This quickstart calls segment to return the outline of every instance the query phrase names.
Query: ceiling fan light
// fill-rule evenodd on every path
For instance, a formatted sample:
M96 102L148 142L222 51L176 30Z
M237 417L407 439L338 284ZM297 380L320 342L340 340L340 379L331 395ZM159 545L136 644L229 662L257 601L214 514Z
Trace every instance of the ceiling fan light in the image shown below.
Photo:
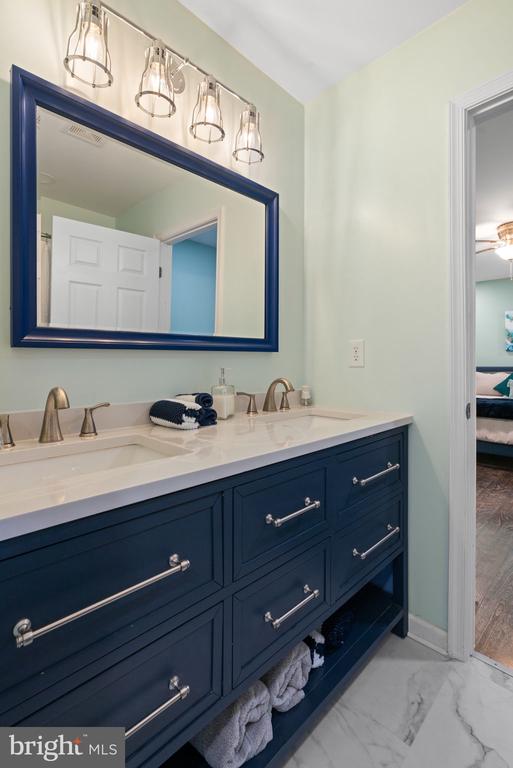
M99 1L83 0L78 3L75 27L69 36L64 64L67 71L78 80L93 87L109 87L113 81L110 53L108 47L108 18Z
M502 259L506 261L513 260L513 244L501 243L498 248L495 249L495 253Z
M250 165L255 163L262 162L264 155L262 149L262 140L260 130L260 115L254 105L250 104L243 109L240 119L240 127L236 136L233 156L236 160Z
M196 139L209 143L215 143L223 140L225 135L220 104L220 88L215 79L207 75L198 87L198 95L196 104L194 108L190 128L191 135Z
M153 117L170 117L176 112L176 106L174 100L174 90L170 70L171 58L168 50L160 43L156 41L147 49L145 55L145 68L141 77L139 89L135 97L135 102L140 109Z

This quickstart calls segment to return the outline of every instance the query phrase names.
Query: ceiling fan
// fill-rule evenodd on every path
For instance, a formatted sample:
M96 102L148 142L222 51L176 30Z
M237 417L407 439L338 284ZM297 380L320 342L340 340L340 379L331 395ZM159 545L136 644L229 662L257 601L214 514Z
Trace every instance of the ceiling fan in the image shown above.
M510 278L513 281L513 221L501 223L497 228L497 239L493 240L489 239L476 239L476 245L482 244L486 244L486 247L475 250L477 254L493 251L502 259L509 262Z

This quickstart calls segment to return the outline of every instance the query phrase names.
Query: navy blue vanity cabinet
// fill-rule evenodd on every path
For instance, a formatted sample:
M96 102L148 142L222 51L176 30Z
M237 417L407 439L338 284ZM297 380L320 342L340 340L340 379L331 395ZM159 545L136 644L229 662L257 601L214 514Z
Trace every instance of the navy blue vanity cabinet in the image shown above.
M217 605L157 639L150 633L147 644L143 648L42 710L27 718L23 724L75 726L85 723L89 726L122 726L127 729L126 756L132 766L141 765L144 760L145 745L149 740L153 740L172 726L172 731L179 731L219 700L222 693L223 614L222 605ZM141 728L141 723L166 703L168 707Z
M407 432L406 426L182 491L4 542L0 552L0 725L121 725L128 731L126 768L206 768L206 764L187 742L339 607L348 604L354 617L344 645L326 659L324 667L312 671L304 700L288 713L273 716L274 740L247 768L279 768L332 698L341 692L388 631L405 637L408 629L407 566ZM35 633L32 643L16 642L12 629L26 617ZM89 606L95 608L72 621L60 621Z
M234 490L234 578L239 578L261 567L269 561L322 533L326 533L328 528L326 499L327 465L325 461L300 466L292 470L271 472L270 468L264 477L237 486Z
M325 613L329 603L329 556L327 543L323 543L303 554L296 557L286 565L274 570L235 595L233 599L233 683L234 687L261 668L269 659L274 657L291 639L308 630L309 626Z
M356 583L360 582L393 552L402 549L404 542L404 500L402 495L396 495L390 499L380 500L372 510L359 521L337 534L333 540L333 569L332 574L333 600L338 601Z
M372 509L374 504L385 495L404 490L407 467L405 431L395 431L390 434L376 438L370 442L364 442L354 445L349 444L336 454L336 482L333 501L336 512L336 523L339 528L351 524L363 514Z
M126 508L124 515L108 513L77 524L61 525L63 539L0 563L1 616L0 621L0 713L105 655L109 651L145 631L147 623L140 626L140 619L159 610L170 616L223 587L222 494L216 493L180 503L173 497L164 497ZM24 647L18 647L12 629L27 617L36 631L100 601L123 592L139 583L145 586L75 620L52 629Z

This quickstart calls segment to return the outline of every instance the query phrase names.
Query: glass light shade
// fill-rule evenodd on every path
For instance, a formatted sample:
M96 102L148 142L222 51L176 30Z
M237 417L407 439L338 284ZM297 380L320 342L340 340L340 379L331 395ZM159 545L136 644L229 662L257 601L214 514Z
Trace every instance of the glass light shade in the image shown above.
M235 140L235 146L233 156L236 160L248 164L254 164L262 161L264 157L262 149L262 140L260 132L260 116L254 105L249 105L242 110L240 121L240 127Z
M494 252L502 259L508 261L513 259L513 244L501 244Z
M68 40L66 55L64 61L64 66L73 77L80 81L93 87L107 87L112 84L111 61L108 46L108 19L99 2L85 0L77 5L77 13L75 27Z
M216 81L213 77L208 76L199 84L197 101L193 111L192 120L190 127L190 132L194 138L210 143L221 141L224 139L225 135L220 104L220 88Z
M170 68L171 60L169 51L160 44L156 42L146 50L146 59L145 68L141 78L139 90L135 97L136 104L140 109L154 117L170 117L176 112L176 106L174 100L174 90L170 74Z

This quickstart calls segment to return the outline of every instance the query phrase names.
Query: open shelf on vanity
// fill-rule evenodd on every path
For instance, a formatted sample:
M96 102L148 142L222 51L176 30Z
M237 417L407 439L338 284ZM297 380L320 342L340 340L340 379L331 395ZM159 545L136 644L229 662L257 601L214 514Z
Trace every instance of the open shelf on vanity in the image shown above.
M311 729L329 706L342 692L382 640L403 617L403 608L395 602L390 594L373 584L366 584L346 605L356 614L343 647L327 655L323 666L311 672L310 678L305 690L305 697L301 703L287 713L273 712L273 739L264 751L245 764L250 768L270 768L283 764L301 742L306 730ZM187 743L164 765L174 768L208 768L208 763Z

